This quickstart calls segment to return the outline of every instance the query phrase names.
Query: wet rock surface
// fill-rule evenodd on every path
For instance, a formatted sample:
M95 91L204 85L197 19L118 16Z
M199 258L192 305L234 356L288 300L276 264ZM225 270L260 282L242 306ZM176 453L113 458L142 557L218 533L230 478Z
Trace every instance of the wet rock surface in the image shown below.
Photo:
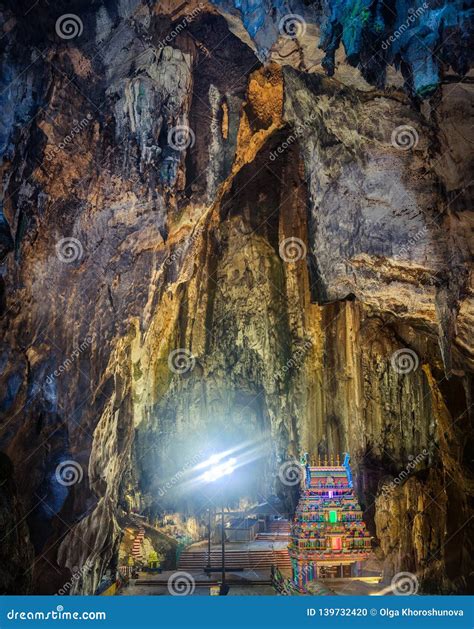
M123 521L134 509L153 519L166 510L189 518L189 531L203 530L209 495L183 488L188 472L211 452L243 443L258 445L260 455L228 493L229 504L245 506L278 493L291 510L295 491L278 480L279 465L305 451L322 455L350 451L359 495L388 581L396 571L413 571L426 592L465 592L472 588L472 396L473 340L471 136L472 84L452 74L466 72L466 10L453 1L425 11L375 66L364 55L407 20L408 4L400 2L390 18L377 3L315 3L307 7L245 2L237 12L233 3L91 3L77 2L45 11L16 3L2 12L2 146L3 217L0 221L2 335L0 349L0 446L6 472L0 479L0 517L13 532L0 544L0 554L14 557L0 573L0 586L4 591L54 593L73 578L72 593L94 593L105 571L116 568ZM290 12L303 16L306 33L287 38L278 34L279 20ZM65 12L78 14L76 37L58 36L58 20ZM439 63L456 56L452 70Z

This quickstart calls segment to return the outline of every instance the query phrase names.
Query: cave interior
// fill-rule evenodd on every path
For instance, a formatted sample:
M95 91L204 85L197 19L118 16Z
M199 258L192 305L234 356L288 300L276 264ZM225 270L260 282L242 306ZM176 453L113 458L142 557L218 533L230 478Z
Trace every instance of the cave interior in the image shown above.
M226 509L246 509L261 502L279 503L291 517L298 491L278 471L307 452L322 458L350 453L356 492L386 581L401 570L416 573L423 593L473 592L473 447L472 398L474 297L472 276L473 8L460 0L438 0L434 3L339 0L276 2L112 0L39 2L5 1L0 11L0 145L2 175L0 297L0 593L54 594L85 564L91 567L72 583L70 594L93 594L106 571L116 569L126 529L138 513L157 531L169 520L190 540L205 539L207 510L218 494L193 484L192 476L203 460L217 452L231 452L240 464L225 493ZM158 545L171 565L177 541L157 532ZM63 34L60 28L64 13L80 18Z

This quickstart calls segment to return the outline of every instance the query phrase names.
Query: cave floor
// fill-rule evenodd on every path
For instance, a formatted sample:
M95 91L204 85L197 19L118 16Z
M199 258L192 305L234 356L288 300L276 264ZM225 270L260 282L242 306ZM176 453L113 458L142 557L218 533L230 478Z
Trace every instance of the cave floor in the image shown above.
M240 551L257 550L283 550L287 548L288 544L288 538L284 541L279 541L271 540L267 541L263 540L255 540L248 542L226 542L225 546L227 550L236 550ZM199 541L201 542L196 542L186 547L186 552L200 552L203 550L207 550L207 541ZM222 548L220 542L218 543L213 543L211 547L212 551L219 550Z
M378 577L359 577L344 579L327 579L323 581L319 581L316 590L312 594L316 596L327 595L378 595L385 589ZM237 573L227 572L227 579L230 586L229 595L249 595L253 596L264 595L278 595L270 583L270 571L254 571L250 570ZM159 575L151 577L145 573L141 573L139 578L130 581L129 585L120 591L119 595L125 596L148 595L154 596L169 595L167 584L168 579L174 575L176 571L165 571ZM210 578L203 572L193 572L191 576L196 584L192 596L209 596L209 588L218 583L218 578Z
M230 595L274 595L275 591L270 584L270 571L257 571L249 570L244 572L233 573L230 571L226 573L228 582L230 586ZM120 591L120 595L169 595L167 583L169 578L177 573L174 571L165 571L159 575L151 577L145 573L141 573L139 578L131 581L127 587ZM209 595L209 588L217 584L219 579L217 575L210 578L203 572L192 572L191 575L195 583L195 588L192 594L195 596L202 596Z
M365 577L361 577L334 579L325 579L323 583L337 595L379 595L383 591L386 596L386 586L382 585L380 577Z

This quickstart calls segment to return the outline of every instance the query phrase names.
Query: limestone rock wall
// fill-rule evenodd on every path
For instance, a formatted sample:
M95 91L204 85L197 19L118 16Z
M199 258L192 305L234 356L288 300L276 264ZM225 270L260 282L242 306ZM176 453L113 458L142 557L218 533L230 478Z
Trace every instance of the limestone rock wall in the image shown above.
M432 78L421 68L414 91L387 63L387 88L352 66L372 21L359 32L343 37L349 64L340 49L333 79L323 75L339 42L327 25L346 20L337 2L332 22L324 5L314 21L306 10L307 30L301 38L273 37L283 4L269 20L231 10L230 3L197 4L122 2L93 5L79 1L69 8L80 16L82 32L70 40L58 36L57 20L65 10L60 3L50 12L32 13L43 27L42 37L21 17L22 2L2 12L4 79L1 134L3 157L1 316L0 447L11 465L7 485L8 521L18 522L15 534L25 540L24 554L1 579L2 587L53 593L68 583L71 593L93 593L106 569L117 567L121 517L136 509L155 520L162 512L181 513L189 530L200 531L207 498L190 483L191 470L210 452L240 444L252 459L227 499L244 507L277 494L291 507L295 493L278 478L280 465L306 451L322 455L351 451L361 503L388 578L397 570L415 571L426 591L464 591L468 589L472 479L472 319L470 143L468 114L473 90L468 82L452 84L450 71ZM323 19L326 63L315 47ZM413 101L413 91L426 96L437 83L443 83L430 99Z

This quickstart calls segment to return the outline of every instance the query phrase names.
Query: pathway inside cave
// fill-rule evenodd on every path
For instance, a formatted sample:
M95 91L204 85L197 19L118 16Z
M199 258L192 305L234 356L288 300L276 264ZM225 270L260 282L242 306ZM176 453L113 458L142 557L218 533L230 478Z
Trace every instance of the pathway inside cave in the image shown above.
M202 571L192 571L184 573L180 571L165 571L161 574L152 577L145 573L140 573L139 578L130 581L127 587L121 590L119 594L124 596L135 595L169 595L168 581L178 574L189 574L188 582L192 584L187 591L187 595L200 596L210 595L211 589L216 587L219 583L220 575L215 574L210 577ZM261 571L248 570L236 573L230 571L225 574L230 587L229 595L276 595L275 590L271 584L269 571Z
M385 589L380 582L380 577L360 577L344 579L327 579L314 582L312 595L316 596L335 595L378 595L382 593L386 594ZM237 573L228 572L227 577L230 586L229 595L233 596L244 595L256 596L269 595L277 595L276 591L270 583L269 571L255 571L251 570ZM154 596L160 596L169 595L168 580L174 576L176 571L166 571L157 576L151 577L145 573L141 573L138 578L130 581L128 585L119 592L119 596L133 596L137 595ZM218 585L218 580L215 576L210 579L203 571L190 573L194 582L193 590L187 595L200 596L208 596L212 587Z
M277 565L284 577L291 577L291 566L287 550L287 541L257 540L252 542L226 543L226 578L230 588L229 595L245 595L258 596L279 594L271 584L270 569L272 564ZM118 593L122 596L131 596L136 595L157 596L170 595L169 580L179 575L186 575L187 582L192 584L186 595L206 596L211 594L211 589L220 583L220 573L215 572L210 576L203 570L207 562L207 541L192 543L182 554L176 570L163 572L155 575L145 572L140 572L138 578L130 580L127 586ZM350 594L351 595L376 595L382 593L384 587L381 582L381 566L373 558L367 568L365 576L350 578L324 579L313 582L311 586L311 594L317 596ZM211 544L211 566L216 567L221 565L221 544ZM239 567L238 572L232 570Z

